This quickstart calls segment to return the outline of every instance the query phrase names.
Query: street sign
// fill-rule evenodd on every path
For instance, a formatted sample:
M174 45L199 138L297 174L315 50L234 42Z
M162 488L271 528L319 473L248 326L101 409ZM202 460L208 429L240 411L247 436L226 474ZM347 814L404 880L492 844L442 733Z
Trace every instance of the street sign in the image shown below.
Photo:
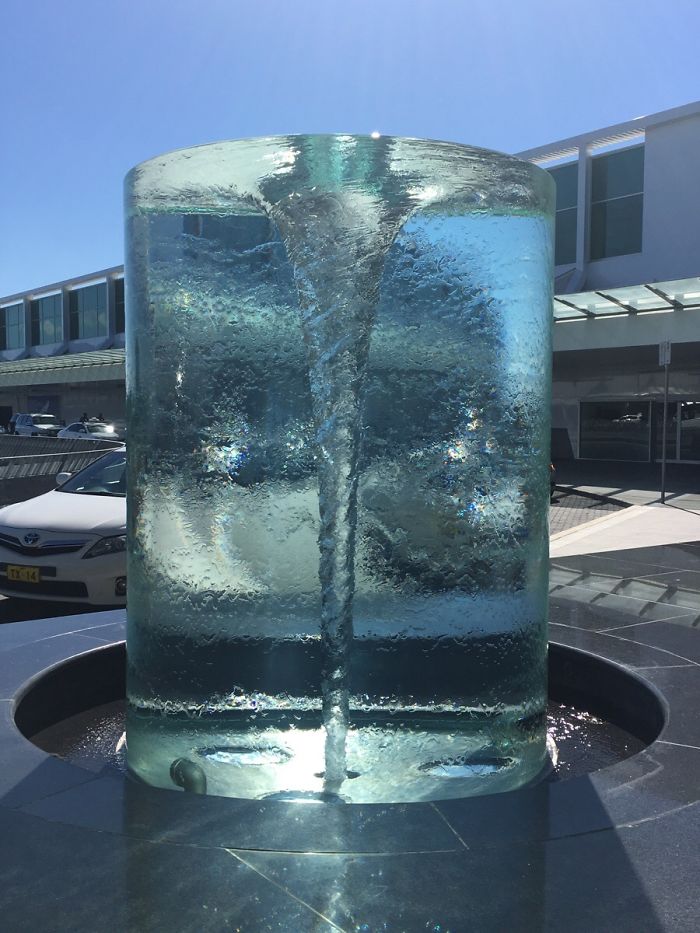
M665 366L670 365L671 359L671 341L667 340L659 343L659 366Z

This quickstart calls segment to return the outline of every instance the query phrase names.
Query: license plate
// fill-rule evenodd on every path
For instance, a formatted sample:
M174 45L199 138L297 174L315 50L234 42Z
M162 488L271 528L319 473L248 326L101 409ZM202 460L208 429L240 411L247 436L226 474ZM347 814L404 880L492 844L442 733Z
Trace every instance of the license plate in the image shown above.
M32 583L40 583L40 568L34 567L12 565L8 565L7 570L7 579L17 581Z

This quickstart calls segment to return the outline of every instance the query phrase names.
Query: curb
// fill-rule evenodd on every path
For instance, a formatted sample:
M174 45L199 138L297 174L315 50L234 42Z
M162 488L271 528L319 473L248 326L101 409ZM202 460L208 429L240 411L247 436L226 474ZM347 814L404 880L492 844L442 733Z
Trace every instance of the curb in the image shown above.
M634 506L628 505L626 509L611 514L600 516L588 522L583 523L556 533L549 538L550 544L572 536L581 532L585 534L595 526L606 524L616 524L620 521L629 519L647 507L645 506Z

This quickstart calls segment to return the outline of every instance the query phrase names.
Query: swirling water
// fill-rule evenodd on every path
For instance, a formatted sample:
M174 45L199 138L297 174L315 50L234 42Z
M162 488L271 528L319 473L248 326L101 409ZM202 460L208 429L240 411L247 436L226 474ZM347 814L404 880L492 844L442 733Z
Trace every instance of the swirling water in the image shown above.
M169 766L180 755L194 761L206 772L210 792L246 796L313 794L350 800L426 799L506 789L535 774L544 760L546 576L546 363L539 363L546 325L540 307L550 288L537 257L546 247L546 222L538 216L390 217L385 226L337 238L338 223L313 228L326 249L295 249L283 218L163 213L135 220L133 248L149 250L149 277L134 284L152 312L139 329L139 351L153 361L150 384L133 410L131 481L138 474L138 497L132 505L129 610L129 759L131 768L153 783L172 787Z

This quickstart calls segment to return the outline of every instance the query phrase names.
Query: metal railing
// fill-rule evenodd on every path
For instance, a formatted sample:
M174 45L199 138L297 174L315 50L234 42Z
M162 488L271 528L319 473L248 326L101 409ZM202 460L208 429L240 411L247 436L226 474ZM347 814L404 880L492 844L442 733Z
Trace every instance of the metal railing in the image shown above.
M117 443L76 441L56 438L31 438L7 436L0 438L0 480L15 480L55 475L61 472L76 472L110 451L121 445ZM14 453L20 450L24 452Z

